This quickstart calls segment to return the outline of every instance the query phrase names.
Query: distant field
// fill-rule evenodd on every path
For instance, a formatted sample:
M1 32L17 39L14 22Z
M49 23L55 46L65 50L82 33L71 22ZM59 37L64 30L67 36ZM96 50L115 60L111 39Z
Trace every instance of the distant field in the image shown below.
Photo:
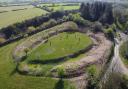
M48 3L44 4L40 4L39 6L47 6L49 8L55 10L53 11L62 10L70 10L79 9L80 7L80 3L57 3L55 4ZM77 6L77 4L78 4L78 5ZM64 6L63 7L63 5L64 5ZM69 6L68 7L68 5L69 5Z
M29 8L33 8L33 6L31 5L27 5L23 6L10 6L4 7L0 7L0 12L4 11L8 11L20 9Z
M73 4L81 4L79 3L54 3L56 4L48 3L43 3L45 4L40 4L40 6L51 6L56 5L54 6L58 5L63 6L61 5Z
M30 8L28 9L16 11L11 11L3 13L0 13L0 21L1 19L0 24L0 28L5 27L11 24L13 24L17 22L21 22L28 19L38 16L43 15L41 14L46 14L47 12L42 10L38 8Z
M53 11L62 10L72 10L79 9L81 7L78 5L74 6L62 6L50 7L48 8L55 10Z

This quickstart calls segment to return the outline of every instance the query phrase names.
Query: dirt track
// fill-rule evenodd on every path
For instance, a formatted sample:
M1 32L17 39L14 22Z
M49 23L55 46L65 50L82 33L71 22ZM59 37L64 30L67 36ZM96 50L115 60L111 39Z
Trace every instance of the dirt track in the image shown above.
M75 62L67 64L64 65L69 66L68 68L73 66L74 65L79 65L79 69L76 70L78 71L82 69L82 67L85 67L91 64L95 64L100 63L102 66L102 62L103 64L107 61L107 57L110 52L109 52L112 45L112 43L108 40L106 38L103 33L99 33L97 34L90 34L90 37L91 35L93 41L95 45L87 54L88 54L86 57L81 59L81 60L74 63ZM70 81L75 85L77 89L85 89L87 82L87 76L86 74L82 74L78 76L73 78L69 78Z

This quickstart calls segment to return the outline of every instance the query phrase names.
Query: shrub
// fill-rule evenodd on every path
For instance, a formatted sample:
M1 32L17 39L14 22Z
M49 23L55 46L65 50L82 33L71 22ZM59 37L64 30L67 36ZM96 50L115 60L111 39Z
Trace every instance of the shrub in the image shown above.
M2 43L6 41L6 39L1 37L0 38L0 43Z
M111 27L109 28L104 30L105 33L110 40L114 40L115 33L114 32L112 28Z
M31 26L29 27L28 28L27 32L31 32L37 29L33 26Z
M44 23L42 26L42 27L46 27L53 26L57 24L57 21L53 19L48 20L50 21Z
M65 21L69 20L69 17L67 16L63 16L63 20Z
M101 23L99 22L95 22L93 31L96 32L103 32L103 28Z
M79 25L86 26L87 26L91 23L88 21L83 19L85 18L81 17L80 13L76 13L78 14L69 14L67 18L67 19L75 22Z
M97 74L98 76L97 70L95 65L91 65L91 66L87 68L88 75L89 77L88 82L87 89L95 89L97 85L98 81L97 80Z
M31 50L29 48L25 48L24 51L27 57L27 53Z
M58 75L59 77L63 77L65 74L64 68L60 67L57 68Z

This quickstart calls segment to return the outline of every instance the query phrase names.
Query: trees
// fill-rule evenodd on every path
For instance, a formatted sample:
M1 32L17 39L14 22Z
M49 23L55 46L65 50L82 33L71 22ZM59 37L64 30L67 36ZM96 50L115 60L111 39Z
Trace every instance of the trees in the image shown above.
M27 57L27 55L30 50L29 48L25 48L24 51L26 55Z
M43 25L41 26L46 27L53 26L57 24L57 21L55 19L51 19L47 22L43 23Z
M70 14L66 17L62 17L65 19L70 20L75 22L79 25L83 26L87 26L91 23L90 22L86 20L82 17L81 17L80 13L76 13L78 14Z
M56 19L60 18L64 16L64 12L62 11L58 11L54 12L50 14L50 18L52 18Z
M105 23L112 24L114 20L112 10L112 5L108 3L104 2L96 2L94 3L88 3L86 4L82 3L81 6L80 11L82 15L83 18L91 21L95 21L99 20L100 22Z

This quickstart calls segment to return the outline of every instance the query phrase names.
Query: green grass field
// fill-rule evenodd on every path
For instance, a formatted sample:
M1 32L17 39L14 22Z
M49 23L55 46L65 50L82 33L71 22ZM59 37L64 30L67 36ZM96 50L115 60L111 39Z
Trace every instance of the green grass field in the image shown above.
M0 13L0 21L1 19L0 24L0 28L5 27L9 25L13 24L17 22L21 22L28 19L38 16L43 15L41 14L46 14L47 12L42 10L38 8L29 8L29 9L17 11L11 11L3 13Z
M32 51L28 54L26 59L24 60L26 61L21 62L19 67L18 68L21 72L25 72L23 71L27 69L26 68L29 70L27 74L32 75L36 74L34 73L40 74L44 76L50 75L49 74L50 70L54 67L58 65L60 65L66 62L71 62L76 61L87 55L83 54L82 54L75 58L68 58L68 60L58 60L57 58L63 57L68 55L71 54L72 54L80 50L84 49L88 47L92 44L92 40L86 35L78 32L73 33L69 33L66 32L62 33L58 34L60 35L54 36L48 39L48 42L41 45L35 49L31 50ZM32 63L30 62L35 62L33 63ZM38 63L34 63L36 62Z
M62 10L72 10L79 9L81 7L78 5L74 6L62 6L50 7L48 8L55 10L53 11Z
M74 33L60 33L59 35L49 38L47 43L43 44L36 49L32 51L30 55L29 54L27 60L31 60L38 59L38 58L42 60L56 59L57 58L69 55L70 54L74 53L89 46L91 43L92 45L92 42L89 37L84 34L76 32Z
M0 7L0 12L4 11L8 11L20 9L29 8L33 8L33 6L31 5L27 5L23 6L10 6L4 7Z
M12 52L16 45L20 43L21 42L23 41L18 41L20 42L16 42L0 48L0 72L1 70L0 75L0 88L3 89L58 89L58 87L62 88L63 89L71 89L69 88L70 86L68 82L68 81L65 80L65 81L49 78L41 77L23 76L18 74L19 73L15 73L15 66L16 68L14 61L13 63Z
M41 6L54 6L52 5L56 6L60 6L70 4L79 4L80 6L80 3L53 3L55 4L51 3L45 3L38 5Z

